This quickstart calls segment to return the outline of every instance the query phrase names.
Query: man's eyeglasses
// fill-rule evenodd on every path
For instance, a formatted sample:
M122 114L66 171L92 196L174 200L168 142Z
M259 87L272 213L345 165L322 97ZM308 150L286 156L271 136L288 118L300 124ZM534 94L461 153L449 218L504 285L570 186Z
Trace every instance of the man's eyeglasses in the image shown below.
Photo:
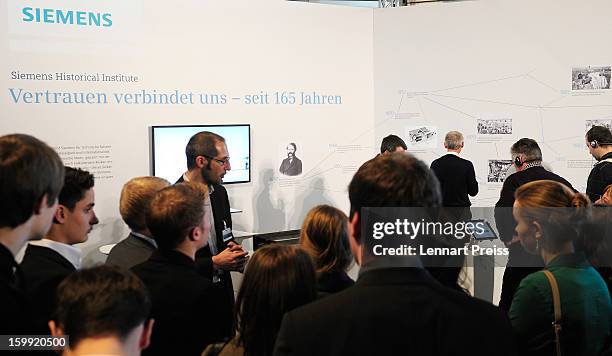
M224 159L219 159L206 155L204 155L202 156L210 160L212 160L217 162L221 165L223 166L229 164L230 158L231 157L228 157Z

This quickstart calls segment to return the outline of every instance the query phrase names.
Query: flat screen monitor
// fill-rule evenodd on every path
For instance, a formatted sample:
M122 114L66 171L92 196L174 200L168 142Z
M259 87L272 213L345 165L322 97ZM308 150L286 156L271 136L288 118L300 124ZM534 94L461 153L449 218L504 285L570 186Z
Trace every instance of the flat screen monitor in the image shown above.
M250 161L250 124L238 124L236 125L200 125L178 126L152 126L151 139L152 144L151 155L151 170L152 175L166 179L173 184L187 169L185 149L190 138L195 134L202 131L209 131L220 135L225 139L229 153L231 168L223 179L224 184L251 182Z

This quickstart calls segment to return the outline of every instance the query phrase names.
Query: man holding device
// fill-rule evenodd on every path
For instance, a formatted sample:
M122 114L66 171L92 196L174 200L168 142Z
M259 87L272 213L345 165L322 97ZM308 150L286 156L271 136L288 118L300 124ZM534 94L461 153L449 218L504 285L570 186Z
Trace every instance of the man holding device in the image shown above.
M234 294L230 271L242 271L248 258L247 252L233 239L229 199L226 189L221 185L224 176L231 168L230 159L224 138L212 132L203 131L191 136L185 150L188 169L176 183L185 182L197 182L205 184L209 187L209 194L212 207L212 211L210 236L208 245L198 251L196 255L196 261L202 272L211 279L215 286L223 290L225 296L223 305L216 306L223 312L222 325L218 325L227 337L231 337L234 331L232 314L234 303Z

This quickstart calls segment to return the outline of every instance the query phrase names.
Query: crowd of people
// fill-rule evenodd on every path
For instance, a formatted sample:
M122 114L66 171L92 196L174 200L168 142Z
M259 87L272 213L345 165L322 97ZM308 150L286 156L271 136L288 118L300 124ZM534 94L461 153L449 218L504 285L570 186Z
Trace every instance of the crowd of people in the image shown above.
M349 214L329 205L313 206L302 223L299 245L269 244L250 255L233 236L228 196L221 179L231 167L225 138L208 131L192 136L186 148L187 171L173 184L157 177L137 177L126 182L120 194L120 212L131 233L111 250L105 265L82 269L80 250L73 245L84 242L98 219L95 213L94 177L84 170L64 166L58 154L45 143L31 136L20 134L0 136L0 335L38 335L69 336L63 355L316 355L392 355L409 353L419 355L601 355L611 351L612 312L610 263L605 264L607 231L598 230L593 222L607 219L606 209L595 206L612 204L612 132L597 125L588 131L584 139L591 155L598 160L588 179L586 194L577 192L568 181L542 167L542 153L535 139L524 138L511 145L511 159L516 171L505 180L494 212L497 229L510 254L503 281L500 307L473 297L460 287L461 264L438 269L427 266L416 255L391 261L365 252L373 238L364 208L420 207L430 209L445 207L460 209L452 219L471 219L470 200L479 190L473 164L460 156L465 143L461 132L451 131L445 137L446 154L427 165L408 153L404 140L393 134L382 139L381 154L360 166L348 186ZM230 272L244 272L236 298ZM356 262L360 272L356 282L346 273ZM21 265L14 258L27 244Z

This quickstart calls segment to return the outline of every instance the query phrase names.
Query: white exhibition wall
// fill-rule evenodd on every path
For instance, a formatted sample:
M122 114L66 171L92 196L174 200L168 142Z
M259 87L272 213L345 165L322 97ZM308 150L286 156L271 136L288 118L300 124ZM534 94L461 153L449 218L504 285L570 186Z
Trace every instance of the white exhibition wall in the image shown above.
M444 154L443 140L446 132L456 130L463 132L466 140L463 156L473 161L480 186L480 193L472 201L474 206L493 206L498 199L502 182L495 182L496 174L489 175L489 161L510 160L510 146L523 136L539 141L545 163L572 183L577 190L585 191L588 174L594 162L587 149L584 137L587 125L594 120L608 124L612 123L612 97L610 89L594 90L572 90L572 68L612 66L612 49L605 45L605 35L612 32L612 24L608 19L612 2L604 0L573 1L483 0L450 3L432 3L409 7L374 11L374 61L376 138L381 138L390 133L399 133L418 157L428 162ZM506 129L477 131L479 119L484 124L511 127L511 131ZM432 133L429 139L417 130L423 127ZM415 142L410 142L409 132L416 130Z
M3 97L0 134L23 132L37 136L58 149L68 164L88 168L96 173L96 211L101 221L83 247L87 264L99 260L97 246L120 241L129 231L119 217L118 203L121 187L130 178L149 174L149 127L153 125L251 124L252 183L227 186L232 207L244 211L233 216L235 230L262 232L298 228L308 209L317 204L330 203L348 211L346 188L356 167L371 156L373 139L372 10L279 1L174 1L171 5L166 1L75 1L9 0L5 11L0 12L1 22L7 30L0 38ZM69 10L111 14L111 27L50 23L36 22L35 10L25 10L30 16L24 15L24 7ZM46 94L38 96L41 103L35 103L36 93L47 92L89 92L106 94L108 102L103 104L46 103ZM124 94L138 94L143 92L193 94L193 104L126 104ZM56 81L56 72L71 74L121 74L139 77L138 83ZM297 144L296 156L303 161L303 174L296 177L281 176L278 171L289 141ZM342 101L324 104L301 104L301 92L339 96ZM32 80L12 79L12 71L24 74L50 74L54 80ZM259 95L268 93L268 103L247 104L247 95ZM284 92L295 92L296 103L282 104ZM57 22L58 14L54 10L47 20ZM226 96L226 104L221 103L222 94Z
M474 161L481 186L475 206L490 206L496 201L501 185L489 171L489 161L508 160L510 144L523 136L536 138L543 146L545 161L582 191L592 162L582 140L588 120L612 121L611 90L572 90L572 68L610 66L612 51L605 44L612 25L607 19L612 3L604 0L572 1L487 0L418 5L404 8L372 9L271 0L267 1L238 0L232 1L194 0L168 1L8 0L0 20L7 32L0 39L3 95L0 134L23 132L39 137L58 149L67 163L92 170L96 175L96 209L101 221L83 247L87 256L85 263L97 261L96 247L122 239L128 233L117 212L120 187L131 177L149 174L149 127L153 125L251 124L252 182L227 186L232 206L244 212L234 215L235 230L263 232L299 227L307 211L316 204L329 203L348 211L347 184L360 164L375 155L381 138L392 132L407 140L411 151L428 162L443 153L442 141L445 131L460 130L467 136L464 156ZM278 172L288 142L295 142L305 169L299 177L285 177ZM127 94L177 94L189 98L178 104L136 104ZM58 80L57 73L72 74L137 76L138 82ZM478 133L478 120L487 125L508 125L511 119L511 133ZM331 95L332 102L301 105L302 95ZM91 93L88 103L64 103L70 93ZM110 14L111 23L91 21L96 14ZM72 9L74 18L67 20L66 13ZM294 91L295 104L287 101ZM87 13L79 20L77 11Z

